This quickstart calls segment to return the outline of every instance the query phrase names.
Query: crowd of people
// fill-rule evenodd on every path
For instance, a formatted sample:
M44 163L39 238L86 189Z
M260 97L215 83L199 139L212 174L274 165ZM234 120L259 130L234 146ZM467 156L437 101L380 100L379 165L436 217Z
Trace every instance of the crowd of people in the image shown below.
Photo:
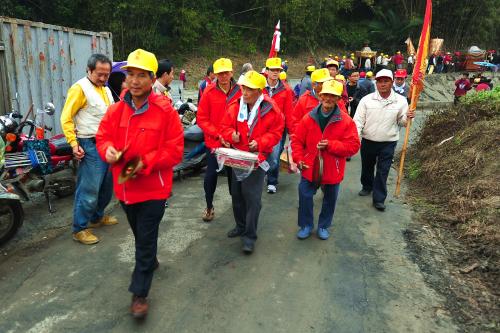
M270 196L279 191L280 157L288 141L291 157L289 169L301 175L298 185L297 239L308 239L316 229L316 236L323 241L329 239L340 188L348 160L360 151L361 161L360 188L359 196L370 196L374 209L382 211L386 210L387 182L401 128L416 113L408 107L409 87L406 82L410 61L404 62L399 51L392 58L381 54L373 63L365 61L361 67L350 58L327 57L320 69L308 64L303 80L293 89L288 85L286 77L287 62L277 57L266 59L264 71L257 72L251 63L244 64L242 74L236 80L232 61L227 58L216 59L209 68L199 88L197 123L204 133L207 161L203 184L206 207L200 212L202 221L210 222L217 218L213 198L217 189L219 172L224 172L228 181L228 191L231 197L234 225L227 233L227 237L241 237L242 251L247 254L254 253L264 188ZM74 206L72 238L83 244L94 244L100 241L94 229L104 226L116 225L119 221L115 217L104 215L104 209L111 199L113 190L123 209L135 239L135 264L129 290L133 294L130 310L134 317L143 318L149 312L147 298L155 271L160 264L157 258L158 231L172 187L174 166L182 161L184 145L183 128L168 91L174 76L174 65L166 59L158 60L153 53L140 49L130 52L124 69L126 73L123 89L116 100L106 84L113 64L105 55L93 54L88 61L86 75L70 87L61 117L62 128L75 156L80 162ZM240 172L237 168L221 167L218 148L229 148L236 152L252 153L256 160L250 172ZM472 84L465 75L456 82L458 94L464 94L476 84L476 89L486 89L480 80ZM323 194L321 210L315 227L313 199L319 189ZM389 62L395 65L390 70Z

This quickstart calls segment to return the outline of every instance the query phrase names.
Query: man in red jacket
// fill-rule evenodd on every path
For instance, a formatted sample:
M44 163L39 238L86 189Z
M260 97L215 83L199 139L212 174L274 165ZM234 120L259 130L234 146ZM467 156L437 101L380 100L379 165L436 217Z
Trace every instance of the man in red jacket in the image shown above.
M173 173L173 167L183 159L183 130L178 115L164 95L155 94L152 89L158 65L155 55L140 48L129 54L126 66L122 67L127 70L126 82L129 89L124 91L122 100L110 106L100 124L96 137L96 144L99 155L110 164L113 177L115 194L124 209L135 239L135 265L129 290L133 295L130 311L135 318L144 318L148 310L147 297L151 284L154 270L158 267L157 254L158 227L164 213L166 200L171 192ZM128 180L121 177L124 171L131 176ZM131 169L127 168L132 162Z
M263 92L274 100L285 117L286 128L291 136L293 127L293 121L292 117L293 109L293 91L279 79L280 72L282 69L282 63L280 58L269 58L266 62L267 80L265 88ZM280 156L283 150L287 132L284 130L280 142L275 146L269 159L270 167L267 173L267 192L271 194L276 193L280 166Z
M257 227L261 206L261 196L265 176L268 165L266 159L280 139L284 128L284 116L272 99L261 93L267 83L264 76L254 71L249 71L239 81L242 91L242 98L233 102L224 117L221 126L223 139L228 142L236 149L252 152L258 154L258 162L254 171L249 175L238 174L238 170L234 169L231 181L232 189L232 200L233 212L236 224L235 228L228 232L228 237L234 237L241 236L243 243L243 251L248 254L253 252L255 242L257 238Z
M204 134L205 143L207 147L207 166L204 181L204 187L206 203L206 208L202 215L203 221L208 222L212 221L215 216L215 211L213 205L213 199L217 184L217 174L218 166L216 156L212 151L216 148L227 145L221 137L220 128L220 123L226 111L229 104L241 96L240 88L233 79L233 69L231 60L226 58L220 58L214 62L213 67L214 72L217 78L215 82L211 83L205 90L198 106L197 119L197 123L202 130ZM231 194L230 179L232 174L230 169L226 167L226 174L228 178L229 192Z
M338 61L334 60L331 60L327 61L326 66L330 73L330 76L339 82L343 84L344 90L343 88L341 99L339 102L344 104L344 108L345 107L349 104L349 98L347 92L346 84L342 80L336 79L336 77L339 73L339 65Z
M294 108L293 113L293 128L295 131L295 128L302 118L313 109L320 103L319 98L319 94L321 91L324 82L332 80L328 68L323 68L312 71L311 78L313 90L307 92L300 96Z
M360 147L360 143L355 123L346 113L341 112L337 104L341 97L343 86L340 82L333 80L324 83L320 95L321 103L310 112L308 116L302 118L296 128L292 145L293 161L297 161L298 167L302 172L302 177L299 186L299 201L298 224L300 228L297 234L298 239L305 239L309 237L314 229L313 204L313 199L318 187L322 185L324 194L321 212L319 216L317 234L320 239L325 240L329 237L329 228L332 222L341 181L343 181L346 158L357 153Z
M472 89L472 86L468 78L468 76L469 76L467 72L463 72L465 73L462 73L462 77L455 81L455 84L456 88L454 92L454 104L456 105L461 97L466 95L468 91Z

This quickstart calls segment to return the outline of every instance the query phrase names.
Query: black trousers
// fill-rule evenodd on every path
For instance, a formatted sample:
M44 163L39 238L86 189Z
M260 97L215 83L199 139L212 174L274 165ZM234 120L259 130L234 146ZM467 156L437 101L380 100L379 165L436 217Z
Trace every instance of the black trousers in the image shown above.
M369 190L373 190L373 203L384 203L387 196L387 188L386 184L393 158L397 142L377 142L368 140L363 138L361 142L361 159L362 163L361 182L363 189ZM376 172L374 178L374 171L376 165Z
M257 168L257 170L253 171L247 178L241 181L237 180L236 175L233 174L232 181L232 205L236 226L241 231L243 231L242 238L245 243L254 243L257 238L257 228L258 220L261 208L261 202L262 192L266 173L262 168Z
M152 282L153 274L156 262L158 233L159 225L164 214L166 200L151 200L147 201L128 205L123 202L120 202L126 214L131 229L134 235L135 241L135 265L130 286L129 291L135 295L143 297L147 297Z
M204 180L204 187L206 203L208 208L213 208L213 199L214 195L217 185L217 180L218 176L217 169L219 168L215 154L211 153L208 148L206 153L207 159L207 165ZM224 167L228 181L228 185L230 196L231 194L231 183L232 171L230 167Z

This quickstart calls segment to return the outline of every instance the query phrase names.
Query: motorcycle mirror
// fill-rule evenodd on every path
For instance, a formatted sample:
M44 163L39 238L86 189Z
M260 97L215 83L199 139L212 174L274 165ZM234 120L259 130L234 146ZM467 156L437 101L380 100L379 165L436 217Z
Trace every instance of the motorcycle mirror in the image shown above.
M53 115L55 112L55 107L53 103L52 103L49 102L44 105L44 112L49 115Z

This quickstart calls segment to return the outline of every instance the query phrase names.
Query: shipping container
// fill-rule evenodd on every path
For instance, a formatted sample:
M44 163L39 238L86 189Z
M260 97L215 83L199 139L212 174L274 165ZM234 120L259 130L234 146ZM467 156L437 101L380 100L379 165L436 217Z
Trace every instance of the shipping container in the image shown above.
M30 106L34 104L34 111L41 109L45 103L52 102L56 108L56 113L52 116L44 116L43 120L46 125L53 128L51 134L61 133L60 116L65 100L67 91L72 84L86 75L86 63L91 54L100 53L107 55L112 60L113 55L112 36L111 32L94 32L5 17L0 17L0 114L8 113L13 110L20 111L23 115L27 114Z

